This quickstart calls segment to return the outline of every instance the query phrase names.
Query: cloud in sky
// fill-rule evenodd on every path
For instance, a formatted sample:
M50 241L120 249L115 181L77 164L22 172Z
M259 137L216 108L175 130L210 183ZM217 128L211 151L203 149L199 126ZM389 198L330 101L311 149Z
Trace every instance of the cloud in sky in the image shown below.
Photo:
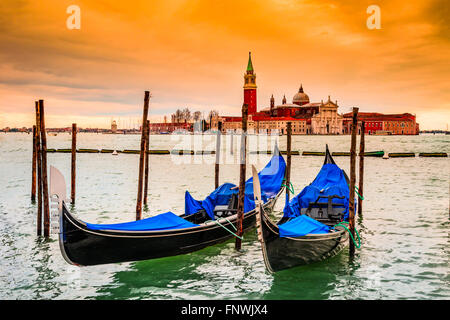
M301 83L313 102L327 99L328 95L339 103L341 112L347 112L350 107L359 106L360 110L390 113L414 112L422 128L444 128L450 121L450 102L449 77L450 35L448 23L449 5L447 1L416 1L410 3L399 0L387 1L295 1L283 0L261 1L192 1L182 0L160 1L65 1L22 1L1 1L0 11L0 127L16 124L31 125L33 121L34 100L45 99L48 126L68 126L77 119L83 124L108 127L111 117L140 117L142 110L144 89L152 92L150 113L156 121L182 107L208 112L216 108L223 114L239 114L243 99L242 86L248 51L252 51L253 61L257 76L259 108L267 107L272 92L279 104L284 93L289 101ZM66 25L66 8L73 3L81 7L81 30L67 30ZM369 30L366 26L366 7L376 3L381 9L381 30Z

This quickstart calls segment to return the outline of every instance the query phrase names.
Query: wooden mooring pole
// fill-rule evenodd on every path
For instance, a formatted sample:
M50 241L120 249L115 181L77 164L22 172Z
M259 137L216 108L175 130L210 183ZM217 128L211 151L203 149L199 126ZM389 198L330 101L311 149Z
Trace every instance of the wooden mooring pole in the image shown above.
M36 165L37 161L36 146L36 125L33 125L32 133L33 135L32 139L33 141L32 161L32 177L31 196L31 201L34 203L36 199Z
M39 102L35 100L36 122L36 153L37 175L37 235L40 236L42 235L42 169L40 141L40 117Z
M50 223L49 200L48 188L47 169L47 150L46 137L45 120L44 101L39 99L40 123L41 149L42 175L42 185L43 207L44 229L44 237L48 238L50 234Z
M351 138L350 163L350 176L349 199L349 228L354 240L355 236L355 222L354 205L356 174L356 138L357 134L358 108L354 106L352 115ZM355 246L353 241L351 237L349 237L349 250L350 256L353 256L355 252Z
M290 199L290 181L291 161L291 140L292 128L292 124L291 122L287 122L287 163L285 180L286 190L286 204L288 204Z
M218 124L218 130L216 138L216 152L215 171L215 188L216 190L219 186L219 168L220 158L221 138L222 122L219 121Z
M146 139L145 134L146 136L145 128L147 125L147 120L149 104L150 93L149 91L145 91L144 103L143 114L142 126L141 131L141 139L140 156L139 165L138 188L137 196L136 215L136 220L140 220L142 216L142 192L143 186L144 164L144 158L146 143Z
M146 133L146 137L145 146L146 144L145 150L146 150L144 159L145 165L144 189L143 203L145 207L146 205L147 207L148 188L149 174L149 154L150 146L149 148L150 143L149 138L150 140L150 122L151 121L147 120Z
M244 104L242 108L242 132L241 141L240 164L240 175L239 186L237 218L237 224L236 228L238 237L236 237L235 246L236 251L241 249L241 240L243 233L244 204L245 190L246 163L246 154L247 132L248 104Z
M357 210L358 212L358 216L361 217L362 215L362 208L364 196L363 195L363 189L364 167L364 163L365 141L365 121L362 121L361 124L360 148L359 157L359 183L358 192L360 196L359 200L358 201L358 206Z
M230 142L230 154L233 155L234 153L234 149L233 151L234 145L233 147L234 139L234 130L232 130L230 134L231 137Z
M71 160L71 204L73 205L75 204L76 190L76 145L77 145L76 141L77 131L77 127L76 123L72 123L72 139Z

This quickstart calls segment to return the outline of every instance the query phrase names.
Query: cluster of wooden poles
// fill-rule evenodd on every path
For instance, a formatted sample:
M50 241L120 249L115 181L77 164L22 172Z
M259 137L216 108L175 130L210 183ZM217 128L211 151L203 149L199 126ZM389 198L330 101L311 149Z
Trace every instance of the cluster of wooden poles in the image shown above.
M44 228L44 236L49 238L50 230L50 220L47 170L47 151L45 127L44 106L43 100L38 100L36 104L36 124L33 128L33 152L31 201L36 202L36 181L37 183L37 232L38 236L42 235L42 224ZM142 207L148 205L147 201L149 174L149 122L148 118L149 102L151 96L149 91L145 91L142 123L139 166L138 187L136 209L136 220L142 219ZM245 191L247 132L248 114L248 104L242 104L242 127L240 159L239 189L237 215L237 235L235 245L236 250L240 250L243 232L244 200ZM358 112L358 108L353 108L351 135L350 166L349 226L350 231L355 238L355 214L354 216L356 173L356 143ZM71 172L71 204L75 205L76 189L76 151L77 125L73 122L72 127ZM358 215L362 214L364 160L364 150L365 146L364 135L365 122L362 120L359 158L359 185L358 192L361 197L358 207ZM288 121L287 126L287 163L285 181L286 186L290 185L291 158L292 152L291 147L292 125ZM215 188L219 188L219 166L221 143L221 122L219 122L216 143L215 182ZM354 255L355 247L353 242L350 238L350 254ZM289 201L290 193L288 186L286 192L287 201Z
M353 256L355 252L355 245L352 238L355 239L355 201L356 179L356 140L357 132L358 114L359 108L355 107L354 106L352 114L351 137L350 164L350 184L349 188L350 192L349 199L349 229L353 237L349 237L349 250L350 256ZM360 199L358 202L358 215L362 217L363 193L364 163L365 139L365 121L361 122L360 138L359 161L359 181L358 194L360 195Z
M47 239L50 234L50 215L48 189L47 164L47 155L46 148L47 150L45 125L44 106L44 100L35 101L36 123L33 127L33 146L32 179L32 185L31 198L32 202L36 202L36 181L37 183L37 235L41 236L43 230L43 234Z

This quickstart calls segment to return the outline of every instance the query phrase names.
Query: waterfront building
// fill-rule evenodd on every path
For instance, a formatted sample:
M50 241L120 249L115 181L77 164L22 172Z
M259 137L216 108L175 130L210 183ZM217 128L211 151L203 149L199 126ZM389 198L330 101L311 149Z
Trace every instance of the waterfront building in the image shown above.
M352 114L342 114L338 113L339 106L337 100L333 102L329 94L326 102L311 102L309 97L304 90L301 83L298 92L292 97L292 103L287 103L286 95L283 95L281 104L276 105L275 98L272 94L269 102L269 106L258 111L256 76L251 57L250 52L246 71L244 75L243 97L244 103L248 105L248 133L265 133L270 134L274 132L286 134L287 122L292 122L292 134L315 134L326 135L349 134ZM366 134L418 134L419 128L414 115L408 113L402 114L391 114L369 113L359 112L359 119L366 119ZM232 131L237 132L241 131L242 120L241 116L226 116L216 115L210 118L211 130L217 130L220 122L222 123L222 132Z
M313 115L311 119L311 130L312 134L343 134L343 116L337 113L338 106L337 101L333 103L328 95L328 101L325 103L322 101L319 107L319 112Z
M111 133L117 133L117 124L115 120L113 120L111 124Z
M419 125L416 121L416 116L410 113L396 114L386 114L376 113L358 112L358 133L360 133L361 120L365 120L365 133L371 135L415 135L419 134ZM344 133L350 133L350 129L352 120L352 113L346 113L344 116Z
M246 72L244 75L244 101L248 106L248 132L265 133L269 134L276 131L282 134L286 134L287 122L292 122L292 134L341 134L343 131L343 116L337 113L338 107L337 102L332 102L329 95L328 102L315 102L311 103L309 96L305 93L302 84L292 99L292 103L288 103L285 94L280 105L275 105L275 99L273 94L270 99L270 106L259 111L257 110L256 89L257 91L256 78L251 57L250 52ZM211 129L217 130L219 122L222 122L222 128L223 132L232 131L240 131L242 119L238 116L215 116L211 121Z
M150 123L149 128L150 129L150 133L155 133L160 134L171 133L175 131L192 131L193 127L193 124L188 122L184 122L180 123L174 122L168 123L164 122L162 123Z

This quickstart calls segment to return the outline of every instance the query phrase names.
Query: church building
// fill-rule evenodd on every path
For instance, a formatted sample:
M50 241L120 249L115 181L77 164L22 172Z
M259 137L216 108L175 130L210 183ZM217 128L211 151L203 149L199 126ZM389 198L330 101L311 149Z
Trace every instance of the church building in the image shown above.
M287 122L292 122L292 134L343 134L343 116L337 113L338 106L336 102L332 102L329 95L327 102L315 102L311 103L309 97L304 91L302 84L297 93L293 96L292 103L288 103L284 94L281 104L275 106L275 97L271 95L269 107L257 111L257 93L256 78L250 52L246 72L244 75L244 103L248 105L248 131L252 133L270 133L276 131L282 134L286 134ZM223 125L222 127L224 132L232 130L236 131L241 129L241 117L225 116L219 116L212 120L212 128L217 130L219 120Z

